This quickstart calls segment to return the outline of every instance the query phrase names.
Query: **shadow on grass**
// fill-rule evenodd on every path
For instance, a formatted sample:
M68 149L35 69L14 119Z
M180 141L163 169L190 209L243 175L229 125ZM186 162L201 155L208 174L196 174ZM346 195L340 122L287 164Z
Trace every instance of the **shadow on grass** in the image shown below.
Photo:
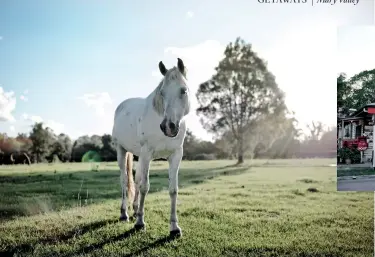
M117 223L119 220L108 220L106 221L100 221L88 224L70 231L64 234L60 235L56 237L37 240L33 243L28 243L19 245L15 247L4 251L0 251L0 256L17 256L17 254L25 254L30 253L31 255L34 248L34 244L38 243L41 244L50 244L62 242L84 234L88 232L93 230L98 229L107 225ZM113 243L128 238L138 232L136 229L132 228L124 233L116 236L111 237L101 242L96 243L80 248L75 251L62 254L54 254L54 256L62 256L67 257L78 254L89 253L93 251L101 248L105 245L109 243ZM131 253L123 256L134 256L153 248L159 247L171 241L175 240L175 237L165 236L150 244L136 251ZM40 255L45 257L50 256L51 252L46 255Z
M112 243L126 239L138 232L143 233L136 230L137 229L132 228L124 233L117 236L111 237L108 239L98 243L92 244L88 246L79 249L73 252L66 253L66 254L60 256L68 257L73 255L82 254L87 254L95 250L100 250L103 246L107 244ZM132 252L121 256L126 257L136 256L149 250L155 248L162 246L176 239L176 238L168 236L164 236L153 242L145 246L138 250Z
M128 238L137 232L137 230L133 228L124 233L117 236L111 237L108 239L104 241L86 246L77 250L73 252L69 252L60 256L68 257L73 255L85 253L89 253L97 249L101 248L108 243L113 242L119 241L124 239Z
M33 249L35 244L39 243L40 244L51 244L63 241L66 241L70 239L84 234L92 230L95 230L110 224L113 224L118 222L117 218L116 220L104 220L91 223L83 225L84 226L74 228L74 229L57 236L48 238L37 239L36 238L34 242L30 242L18 245L12 248L8 249L4 251L0 251L0 256L13 256L18 253L25 253L29 252Z
M54 204L48 208L55 211L64 207L72 207L77 206L77 197L80 193L83 201L87 195L88 205L92 202L98 203L106 200L119 198L121 194L119 182L119 171L105 171L95 172L91 171L81 172L63 173L54 173L48 174L42 173L34 175L22 175L0 176L0 195L5 196L0 199L0 221L4 221L18 216L24 216L31 213L23 207L18 198L21 198L28 203L25 208L34 209L35 214L43 211L50 202ZM16 253L22 252L23 253L32 251L36 244L52 244L56 242L66 241L70 239L84 234L89 231L97 229L111 223L117 222L117 220L105 220L85 225L51 238L35 239L27 243L17 245L0 252L0 256L12 256ZM180 169L179 176L180 189L190 186L201 183L219 176L242 174L250 169L247 167L242 167L229 166L210 169ZM168 188L168 170L150 170L150 181L151 187L149 193L157 192ZM29 206L35 198L43 199L35 203L44 202L43 206ZM152 247L168 242L169 238L157 240ZM93 250L102 246L107 243L100 243L93 248L81 249L83 251ZM119 240L125 238L124 236L111 240ZM42 200L49 198L49 203ZM147 247L141 251L147 251ZM95 201L88 201L93 198Z
M150 249L156 248L164 245L176 239L174 238L169 236L165 236L142 248L136 251L126 255L123 256L126 257L136 256L149 250Z

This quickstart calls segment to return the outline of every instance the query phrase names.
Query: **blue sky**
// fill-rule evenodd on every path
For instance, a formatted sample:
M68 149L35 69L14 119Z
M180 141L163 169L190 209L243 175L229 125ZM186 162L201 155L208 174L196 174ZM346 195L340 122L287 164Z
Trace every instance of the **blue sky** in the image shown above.
M0 131L14 136L19 132L28 132L33 121L43 121L58 133L64 132L75 138L81 135L111 133L114 109L123 100L130 97L147 96L157 85L161 78L157 66L160 59L169 67L176 65L177 57L182 58L187 66L190 86L194 93L200 83L209 78L222 55L225 45L239 36L252 43L255 51L268 61L269 68L276 76L278 84L287 93L287 104L296 114L302 124L315 120L320 120L327 124L335 124L335 111L327 111L336 107L335 60L337 25L365 25L374 23L374 1L360 1L358 5L346 4L327 5L295 4L261 4L256 1L238 0L234 2L193 0L189 1L128 1L68 0L62 1L32 0L2 0L0 4ZM203 130L193 111L187 119L189 126L198 137L209 139L209 135ZM194 98L192 106L197 107Z
M375 69L375 26L346 26L338 28L338 52L337 54L338 58L337 73L344 72L349 76L352 76L364 70L370 70Z

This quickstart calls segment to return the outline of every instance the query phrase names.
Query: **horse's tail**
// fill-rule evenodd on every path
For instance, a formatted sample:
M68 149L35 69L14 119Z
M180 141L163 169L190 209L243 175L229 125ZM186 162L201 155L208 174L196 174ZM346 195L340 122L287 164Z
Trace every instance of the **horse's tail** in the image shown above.
M130 204L134 200L135 192L135 187L133 173L133 154L129 152L126 152L125 160L126 164L126 170L128 179L127 182L127 186L128 192L127 190L128 197Z

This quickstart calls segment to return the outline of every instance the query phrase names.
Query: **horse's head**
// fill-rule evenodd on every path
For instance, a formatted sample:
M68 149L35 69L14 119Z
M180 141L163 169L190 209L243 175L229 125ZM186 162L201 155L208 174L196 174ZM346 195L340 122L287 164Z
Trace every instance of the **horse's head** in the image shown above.
M159 62L159 69L161 73L164 77L162 81L158 92L159 101L159 114L163 115L163 119L160 125L160 128L165 135L169 137L174 137L178 135L180 123L183 117L189 113L190 105L189 95L190 95L189 89L187 85L186 74L186 69L182 60L179 57L178 59L177 67L173 67L172 69L167 70L162 62Z

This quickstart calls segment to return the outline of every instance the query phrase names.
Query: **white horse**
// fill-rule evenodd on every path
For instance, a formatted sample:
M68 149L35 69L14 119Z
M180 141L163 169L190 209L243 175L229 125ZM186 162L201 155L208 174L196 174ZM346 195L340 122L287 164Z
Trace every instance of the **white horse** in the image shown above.
M116 145L118 163L121 174L122 196L121 213L120 220L128 221L129 217L127 211L127 194L130 201L133 197L133 208L136 221L134 229L145 229L144 214L144 210L145 198L149 190L149 167L152 159L161 158L167 158L169 163L169 193L171 201L170 226L170 236L182 236L181 228L178 225L176 206L178 190L178 172L183 153L183 146L186 130L184 118L189 112L190 107L189 94L186 77L186 69L182 60L178 58L177 67L168 70L161 61L159 64L159 69L164 78L153 92L145 98L131 98L124 101L118 106L115 112L113 129L112 133L113 139ZM132 166L133 154L139 156L138 165L136 169L135 182L135 186L133 181Z

